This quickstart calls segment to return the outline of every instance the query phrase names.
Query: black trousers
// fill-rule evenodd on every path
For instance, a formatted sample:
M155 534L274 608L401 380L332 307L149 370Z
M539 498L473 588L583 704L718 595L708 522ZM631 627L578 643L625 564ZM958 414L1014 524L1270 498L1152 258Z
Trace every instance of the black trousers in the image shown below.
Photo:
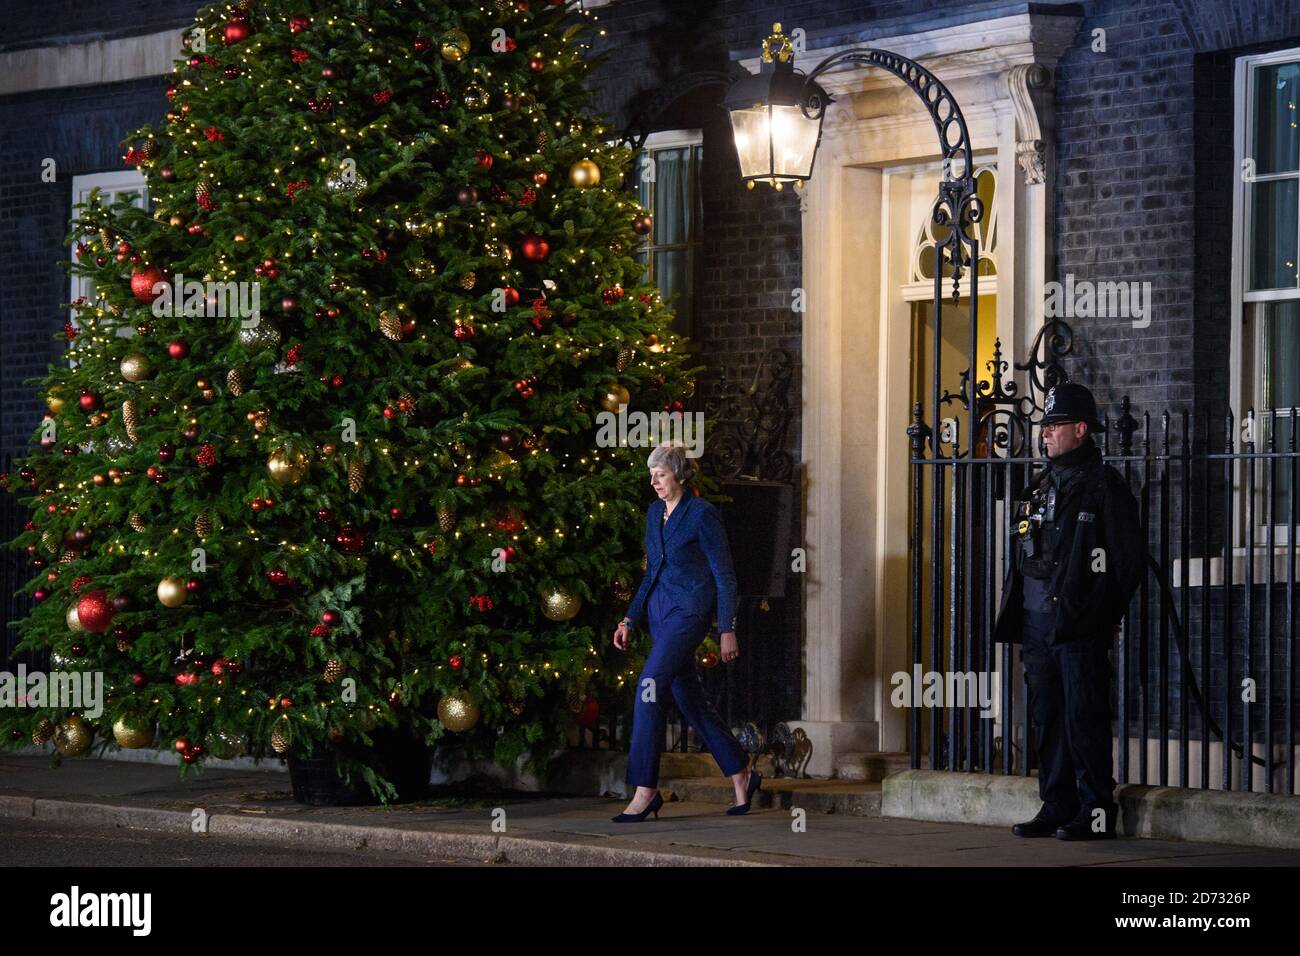
M1113 799L1114 788L1110 714L1111 666L1108 655L1110 635L1050 644L1051 623L1026 612L1021 656L1028 686L1028 704L1038 762L1039 793L1044 805L1041 815L1057 823L1067 823L1079 817L1093 818L1093 810L1102 809L1107 829L1115 827L1118 811Z

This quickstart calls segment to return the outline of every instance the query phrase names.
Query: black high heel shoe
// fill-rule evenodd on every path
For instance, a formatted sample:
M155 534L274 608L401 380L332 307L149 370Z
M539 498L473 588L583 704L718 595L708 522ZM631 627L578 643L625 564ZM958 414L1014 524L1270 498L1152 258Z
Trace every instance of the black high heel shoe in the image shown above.
M736 805L728 808L725 812L728 815L741 815L748 812L755 793L760 789L762 780L761 774L756 771L751 771L750 779L748 783L747 792L747 798L745 803Z
M658 812L664 803L661 794L657 791L649 804L644 810L639 813L631 814L625 812L617 815L611 818L613 822L619 823L636 822L643 822L649 813L653 812L656 819L658 818Z

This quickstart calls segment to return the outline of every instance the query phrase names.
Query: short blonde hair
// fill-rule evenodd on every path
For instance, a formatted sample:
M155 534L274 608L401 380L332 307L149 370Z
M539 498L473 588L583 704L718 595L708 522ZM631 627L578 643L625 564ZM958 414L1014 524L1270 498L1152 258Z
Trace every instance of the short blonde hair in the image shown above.
M649 455L647 461L647 468L663 467L671 470L678 482L684 484L692 479L696 473L696 467L694 462L687 454L687 447L680 443L666 443L658 446Z

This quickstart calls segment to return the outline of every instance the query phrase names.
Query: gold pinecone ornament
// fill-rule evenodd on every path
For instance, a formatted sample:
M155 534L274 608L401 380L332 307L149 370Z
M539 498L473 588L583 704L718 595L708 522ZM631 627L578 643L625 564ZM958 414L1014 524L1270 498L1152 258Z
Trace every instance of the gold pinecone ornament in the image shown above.
M129 399L123 402L122 413L123 423L127 436L132 443L139 442L137 430L139 424L138 409L135 401Z
M335 683L343 677L346 671L346 667L343 662L336 659L332 659L327 662L323 675L324 679L327 683Z
M147 524L142 515L137 512L132 512L128 519L129 526L135 531L142 533L147 529Z
M450 532L454 530L456 522L454 506L447 500L442 500L438 506L438 519L440 529L444 532Z
M386 310L380 313L379 318L379 327L382 334L387 338L394 341L400 341L402 337L402 324L400 318Z
M364 485L365 477L365 468L363 463L358 459L354 458L348 465L348 486L351 493L360 493Z
M626 370L634 360L635 352L631 346L623 346L619 351L617 356L616 367L617 371L621 372Z
M194 528L196 536L202 540L209 536L213 530L213 524L211 519L206 511L199 513L195 520Z
M238 368L233 368L228 371L226 379L228 389L231 395L238 397L242 395L245 389L245 381L242 371Z
M56 731L55 726L49 719L42 719L33 731L31 737L33 744L40 746L50 741L54 736Z
M285 754L289 749L289 742L287 734L282 724L279 724L273 728L270 737L270 741L273 751L278 754Z

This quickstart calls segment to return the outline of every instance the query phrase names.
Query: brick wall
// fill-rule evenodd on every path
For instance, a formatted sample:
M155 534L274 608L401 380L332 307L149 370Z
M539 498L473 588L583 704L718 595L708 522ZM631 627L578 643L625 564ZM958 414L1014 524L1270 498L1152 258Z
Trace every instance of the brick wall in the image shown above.
M43 374L64 348L53 338L69 315L62 306L69 298L69 275L60 265L69 259L70 249L63 243L71 213L72 176L122 169L120 141L141 125L157 120L167 109L161 77L106 86L52 90L0 98L0 316L3 323L0 347L0 455L22 452L45 410L39 397L24 381ZM41 182L41 161L48 157L56 160L57 182Z

